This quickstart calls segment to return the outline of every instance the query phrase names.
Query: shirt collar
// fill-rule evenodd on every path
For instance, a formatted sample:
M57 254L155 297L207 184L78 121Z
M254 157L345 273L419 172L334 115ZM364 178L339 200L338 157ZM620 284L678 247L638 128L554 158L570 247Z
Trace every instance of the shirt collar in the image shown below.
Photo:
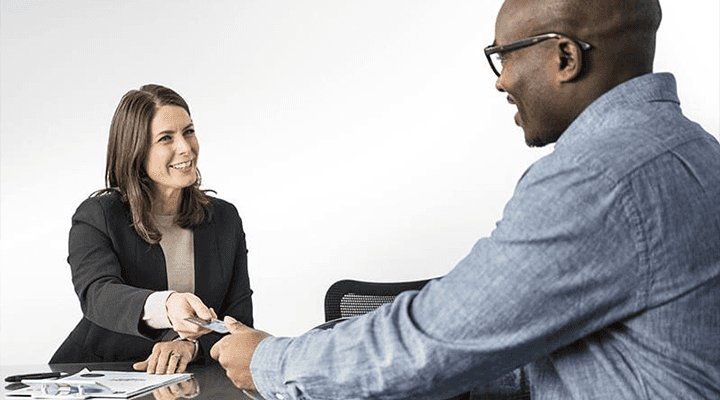
M614 110L625 109L633 105L657 101L666 101L681 104L677 95L676 81L672 73L650 73L631 79L616 86L593 101L570 125L557 141L556 146L571 142L583 132L591 131L603 124Z

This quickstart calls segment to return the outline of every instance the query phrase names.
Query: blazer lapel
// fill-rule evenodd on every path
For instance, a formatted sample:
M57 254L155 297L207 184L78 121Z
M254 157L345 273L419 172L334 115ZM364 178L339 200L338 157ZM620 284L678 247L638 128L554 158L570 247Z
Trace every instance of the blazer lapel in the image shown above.
M219 249L218 238L214 227L215 223L214 218L210 218L210 220L193 229L194 256L195 262L194 268L195 272L195 294L202 299L207 306L218 310L222 304L225 291L221 282L223 274L222 267L219 256Z
M125 231L126 239L119 244L119 257L122 259L126 257L133 257L126 261L122 262L124 270L124 279L128 285L154 290L167 290L168 286L167 278L166 263L163 252L159 244L151 246L146 242L136 233L132 227L128 227ZM128 243L124 247L122 243Z

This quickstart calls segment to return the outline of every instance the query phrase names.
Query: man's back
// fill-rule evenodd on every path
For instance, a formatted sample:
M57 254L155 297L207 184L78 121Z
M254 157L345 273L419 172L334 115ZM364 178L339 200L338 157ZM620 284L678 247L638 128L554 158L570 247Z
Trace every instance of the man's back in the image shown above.
M532 179L562 165L562 169L586 168L585 175L593 178L595 189L580 196L598 196L597 204L612 203L607 210L587 210L589 220L602 217L598 212L627 223L630 232L616 239L631 242L631 246L622 246L634 271L623 278L631 276L634 289L628 290L628 282L617 282L617 294L605 293L602 303L607 305L608 314L589 318L608 319L609 324L525 367L534 390L533 399L590 398L712 398L720 393L720 237L720 144L700 127L682 116L674 87L674 79L661 75L647 75L624 84L599 99L571 125L558 142L553 154L532 167L527 176ZM607 280L622 276L609 271ZM622 215L614 215L610 208L617 208ZM598 280L603 280L602 271L596 271Z

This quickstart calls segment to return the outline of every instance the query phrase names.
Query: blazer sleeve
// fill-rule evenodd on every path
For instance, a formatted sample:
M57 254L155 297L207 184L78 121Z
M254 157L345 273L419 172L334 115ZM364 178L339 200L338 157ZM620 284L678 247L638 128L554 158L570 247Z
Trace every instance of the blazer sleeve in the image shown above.
M69 237L69 252L68 261L71 267L73 285L78 296L83 314L90 321L104 328L115 332L155 339L162 331L153 331L140 323L146 298L154 291L126 284L123 275L123 267L118 255L124 249L118 249L118 240L124 234L116 232L118 229L127 231L133 229L126 226L112 226L108 221L115 221L119 216L113 215L108 219L108 200L100 198L90 198L83 202L78 208L72 219L72 225Z

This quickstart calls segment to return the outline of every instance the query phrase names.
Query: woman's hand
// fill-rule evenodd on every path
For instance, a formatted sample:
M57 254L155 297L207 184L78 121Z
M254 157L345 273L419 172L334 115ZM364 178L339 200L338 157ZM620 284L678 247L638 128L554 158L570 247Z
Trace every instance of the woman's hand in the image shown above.
M170 294L165 303L170 321L174 330L179 334L181 338L189 338L196 339L206 333L210 332L210 330L186 321L185 318L190 317L196 317L205 320L209 320L217 318L216 312L205 305L200 298L191 293L180 293L174 292Z
M163 342L159 342L154 345L152 353L146 360L134 364L133 369L141 371L145 371L151 374L167 374L180 373L185 371L188 363L193 359L193 354L195 351L195 344L188 341L180 340L182 341Z

